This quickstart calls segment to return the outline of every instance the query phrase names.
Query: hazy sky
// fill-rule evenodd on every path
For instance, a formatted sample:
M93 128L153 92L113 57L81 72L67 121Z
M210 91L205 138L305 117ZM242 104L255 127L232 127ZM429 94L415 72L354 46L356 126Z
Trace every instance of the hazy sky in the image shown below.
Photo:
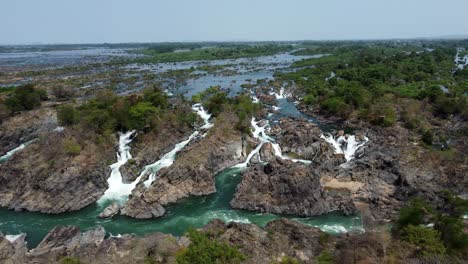
M468 0L290 0L286 1L274 0L129 0L0 0L0 44L35 43L83 43L128 42L189 41L218 40L284 40L329 39L408 38L468 34Z

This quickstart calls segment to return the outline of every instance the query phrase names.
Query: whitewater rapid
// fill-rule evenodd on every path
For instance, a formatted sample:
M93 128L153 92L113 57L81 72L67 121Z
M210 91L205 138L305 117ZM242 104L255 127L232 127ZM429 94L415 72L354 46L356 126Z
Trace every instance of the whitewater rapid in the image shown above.
M121 200L127 197L131 193L131 189L129 189L129 184L125 183L121 175L120 171L120 167L128 162L132 157L130 153L130 149L129 145L132 140L131 138L135 131L129 131L125 133L120 133L119 142L119 149L117 153L117 162L111 165L111 174L107 181L109 186L109 187L99 201L112 200Z
M344 154L345 158L347 162L353 159L355 154L357 150L363 146L368 142L368 138L366 137L365 136L363 141L357 141L355 136L353 135L344 136L340 136L337 138L333 137L333 135L329 134L325 136L322 133L321 138L322 138L327 142L333 146L335 150L335 153L340 154Z
M268 121L264 120L262 121L266 123L262 126L259 126L259 122L253 117L251 120L251 125L253 129L252 132L253 137L259 140L260 142L253 151L251 151L244 162L233 166L236 168L245 168L249 165L251 160L255 155L259 153L263 145L267 143L271 144L274 151L274 155L283 159L291 160L295 162L299 162L307 164L311 164L311 161L307 160L298 159L294 159L287 156L283 155L280 145L276 143L274 139L266 134L266 130L269 125ZM260 156L258 156L260 161L261 163Z
M119 151L117 154L118 161L111 165L112 170L111 175L108 180L109 186L104 195L100 198L99 202L110 200L125 201L132 192L143 177L149 173L148 179L144 181L144 187L149 187L156 178L157 172L163 168L166 168L170 166L174 163L177 153L184 148L195 138L200 135L200 131L206 131L214 125L210 121L212 115L205 110L201 104L195 104L192 108L200 117L204 123L185 140L176 144L172 150L165 154L164 154L162 158L152 164L146 166L137 178L137 179L132 182L128 183L124 181L119 170L121 166L125 164L131 157L129 144L134 131L130 131L124 134L120 134L119 145Z

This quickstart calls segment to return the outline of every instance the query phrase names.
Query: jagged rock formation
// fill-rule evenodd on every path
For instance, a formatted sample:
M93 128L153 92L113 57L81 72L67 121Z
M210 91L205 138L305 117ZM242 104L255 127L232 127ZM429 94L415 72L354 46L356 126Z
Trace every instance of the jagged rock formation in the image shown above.
M149 188L145 189L143 185L138 185L132 196L122 209L122 214L136 218L153 218L162 216L165 212L163 206L191 195L207 195L215 192L215 176L217 172L241 162L245 157L245 144L241 132L235 129L237 118L234 114L224 113L216 118L214 127L210 129L207 135L184 149L178 156L174 163L170 167L165 168L158 172L156 179Z
M367 234L354 234L334 237L328 235L316 228L304 225L285 219L271 221L265 228L250 224L231 223L226 225L221 220L214 220L201 230L210 235L212 239L224 242L236 247L247 257L243 263L254 263L267 264L279 262L287 258L293 259L300 263L314 263L318 256L326 252L335 260L341 263L376 263L383 260L384 254L384 244L374 236ZM159 233L154 233L143 236L127 235L105 238L105 230L101 227L81 233L76 226L55 227L37 247L28 251L24 242L24 236L11 242L0 235L0 263L59 263L67 257L83 263L94 263L98 264L111 263L175 263L176 255L191 244L188 237L180 237Z
M4 155L7 152L17 147L21 144L31 140L37 137L39 133L49 131L53 129L57 126L57 122L55 112L52 108L43 108L25 112L19 115L13 116L0 122L0 156Z
M231 206L235 208L257 211L264 213L285 214L289 214L303 216L310 216L319 215L333 211L339 210L347 214L352 214L356 212L354 205L351 200L349 193L336 192L329 192L323 189L320 182L320 175L314 173L310 166L288 160L277 158L272 160L266 165L259 165L252 167L243 175L242 182L238 185L234 199L231 202Z
M182 139L187 137L192 132L192 128L185 126L179 126L176 124L166 121L159 125L160 129L146 133L139 133L131 144L131 152L134 157L120 168L121 175L126 181L131 182L137 178L144 167L160 159L162 155L171 150L175 144L181 141Z
M64 137L64 133L51 133L39 140L31 144L11 157L6 163L0 165L0 206L5 207L19 211L24 210L53 214L79 210L93 203L99 199L107 188L107 181L110 171L107 161L115 158L111 148L99 147L93 143L89 142L82 148L79 154L68 154L63 152L63 147L60 143Z

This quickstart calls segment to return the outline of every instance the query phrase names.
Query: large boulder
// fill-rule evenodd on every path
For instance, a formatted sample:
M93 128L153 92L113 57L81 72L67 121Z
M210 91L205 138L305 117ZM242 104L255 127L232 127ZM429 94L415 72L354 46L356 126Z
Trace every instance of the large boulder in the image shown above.
M284 214L289 214L303 216L310 216L319 215L333 211L340 210L346 214L354 214L356 210L347 192L343 193L338 192L330 193L323 189L320 182L320 176L314 173L310 166L288 160L278 158L271 160L268 164L254 166L244 173L241 183L238 186L234 198L231 202L231 207L265 213Z

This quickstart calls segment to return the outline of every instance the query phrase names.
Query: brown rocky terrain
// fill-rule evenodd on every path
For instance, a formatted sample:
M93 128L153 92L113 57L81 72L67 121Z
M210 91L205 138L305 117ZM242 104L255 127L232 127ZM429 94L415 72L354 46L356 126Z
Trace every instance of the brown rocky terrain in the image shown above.
M133 157L129 162L121 166L120 170L123 178L130 182L135 180L146 165L151 164L160 159L160 157L173 148L175 144L176 144L189 136L193 129L186 126L179 126L175 123L166 120L166 121L159 125L160 129L146 133L139 133L134 137L134 141L130 144Z
M287 259L291 259L300 263L315 263L319 256L327 255L340 263L377 263L383 260L386 246L385 241L375 235L369 234L362 235L356 234L335 237L328 235L316 228L307 226L285 219L271 221L265 228L250 224L231 223L226 225L219 220L214 220L201 230L206 233L214 239L219 241L223 241L238 248L247 258L241 263L276 263ZM53 229L36 248L28 250L24 242L24 235L12 243L0 235L0 262L5 263L59 263L67 258L87 263L175 263L176 255L191 243L188 237L177 237L160 233L154 233L143 236L127 235L120 237L111 237L105 238L105 230L101 227L81 233L77 227L71 226L59 227Z
M178 156L174 163L169 167L159 171L156 179L148 189L145 189L143 185L139 185L133 193L131 197L122 210L122 214L137 218L154 218L162 216L165 212L163 206L175 202L180 199L193 195L205 195L216 192L215 183L215 176L217 172L241 162L242 162L246 155L247 142L243 139L241 132L235 129L237 118L234 114L228 113L223 113L215 119L215 126L209 130L206 136L186 147Z
M336 190L327 190L323 188L320 182L320 175L317 174L307 165L279 158L271 159L266 165L258 165L250 168L242 177L242 181L238 186L234 198L231 202L231 206L235 208L262 212L263 213L286 214L304 216L312 216L319 215L339 210L347 214L351 214L356 213L356 209L350 197L349 192L344 192Z
M44 132L57 127L57 122L55 110L49 107L46 107L30 111L26 111L22 113L3 120L0 123L0 156L26 142L38 137L39 133Z
M98 146L90 140L83 138L79 144L75 138L77 131L65 130L60 132L54 131L41 135L38 140L17 153L0 166L0 206L18 210L38 211L44 213L60 213L78 210L93 203L100 198L107 188L107 179L110 174L109 165L115 157L113 150L112 142L106 145ZM68 144L72 144L73 149L67 149Z
M265 144L260 153L262 161L269 161L269 165L257 165L248 169L237 189L235 197L231 203L232 207L258 211L304 215L313 215L327 212L334 209L340 209L346 212L354 212L358 207L363 215L370 215L370 221L381 221L394 219L402 205L415 195L421 196L437 204L441 203L441 195L444 190L450 188L460 195L467 194L467 160L462 156L451 160L440 156L439 152L424 147L416 134L402 127L382 128L370 126L360 131L355 132L358 138L365 134L370 141L359 149L351 161L346 162L341 154L334 154L333 148L320 137L321 131L315 124L302 120L285 118L270 130L270 135L276 138L283 151L291 156L312 160L312 164L308 166L273 158L271 144ZM351 199L353 206L340 207L340 205L347 205ZM310 194L307 190L314 190Z

